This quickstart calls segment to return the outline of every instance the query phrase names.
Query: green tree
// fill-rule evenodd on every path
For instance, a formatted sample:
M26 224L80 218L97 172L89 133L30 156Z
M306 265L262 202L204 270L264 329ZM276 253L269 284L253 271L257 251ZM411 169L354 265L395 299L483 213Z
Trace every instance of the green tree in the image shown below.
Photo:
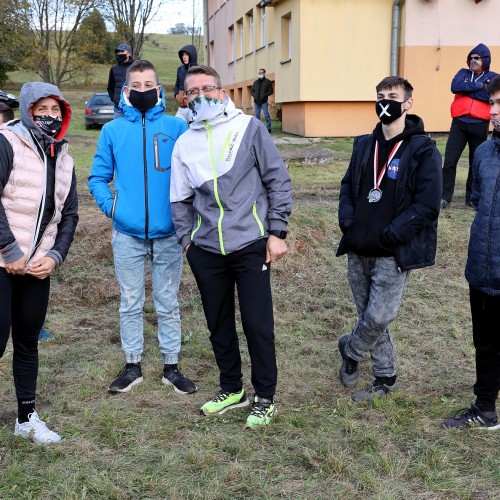
M77 33L76 40L76 53L87 61L93 63L106 63L110 61L110 54L112 51L112 38L107 31L105 21L98 9L93 9L82 21Z
M88 68L88 62L79 57L76 51L77 33L83 20L90 11L99 4L101 0L25 0L23 6L17 10L30 21L31 43L30 54L22 61L22 67L35 72L45 81L59 86L64 82L71 80L76 74Z
M30 48L31 31L29 25L29 20L23 13L23 6L25 7L26 2L17 0L0 0L0 86L6 83L8 77L7 72L14 70L18 67L24 58L29 54Z

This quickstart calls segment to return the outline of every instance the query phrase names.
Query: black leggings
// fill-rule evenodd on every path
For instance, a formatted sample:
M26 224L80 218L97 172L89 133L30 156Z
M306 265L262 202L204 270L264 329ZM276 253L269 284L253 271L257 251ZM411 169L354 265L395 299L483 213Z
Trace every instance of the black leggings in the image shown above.
M50 287L50 277L41 280L29 275L12 275L7 273L4 268L0 268L0 358L3 357L11 329L12 327L13 357L13 368L14 382L17 398L35 398L38 369L38 338L40 329L43 325L47 309Z

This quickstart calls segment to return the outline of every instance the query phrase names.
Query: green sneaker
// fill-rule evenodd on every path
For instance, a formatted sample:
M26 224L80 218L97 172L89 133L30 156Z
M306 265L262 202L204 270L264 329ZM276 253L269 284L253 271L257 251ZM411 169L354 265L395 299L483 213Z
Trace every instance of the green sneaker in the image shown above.
M277 413L277 409L273 401L259 396L255 395L254 399L254 403L250 414L247 419L246 424L246 428L255 428L259 426L265 425L269 425L274 417Z
M220 415L234 408L249 406L249 402L245 393L244 388L240 391L235 393L231 393L220 390L216 396L211 400L205 403L200 409L200 414L206 416L216 414Z

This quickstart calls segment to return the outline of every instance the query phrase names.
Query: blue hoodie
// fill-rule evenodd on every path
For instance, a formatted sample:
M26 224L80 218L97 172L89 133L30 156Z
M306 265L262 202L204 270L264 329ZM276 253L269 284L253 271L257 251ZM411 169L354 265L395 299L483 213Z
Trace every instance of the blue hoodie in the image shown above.
M88 182L90 191L103 213L112 219L112 225L118 231L131 236L143 239L153 239L171 236L175 233L170 210L170 195L171 158L174 145L178 137L188 128L183 120L164 114L165 104L163 88L161 88L160 98L157 104L143 114L132 106L122 90L120 106L125 116L114 120L104 126L99 138L90 176ZM114 178L114 193L109 185Z

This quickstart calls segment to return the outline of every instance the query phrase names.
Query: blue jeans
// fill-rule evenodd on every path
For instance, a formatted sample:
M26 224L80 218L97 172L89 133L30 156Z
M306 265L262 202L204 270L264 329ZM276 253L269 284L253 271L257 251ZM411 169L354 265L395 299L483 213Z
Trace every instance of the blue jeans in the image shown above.
M394 257L364 257L351 252L348 255L348 277L358 313L358 321L347 342L346 353L349 357L357 361L363 359L370 351L374 377L391 377L396 375L396 366L392 338L389 327L390 323L395 319L401 303L407 280L408 272L401 272Z
M255 117L260 120L261 113L261 109L263 110L266 121L266 124L268 131L271 131L271 121L269 113L268 104L267 102L260 104L254 102L255 108Z
M153 298L158 319L158 337L160 349L165 364L177 364L181 341L181 327L178 300L178 293L182 269L182 251L175 236L148 240L128 236L113 229L112 242L114 256L115 272L120 288L121 297L120 310L120 331L122 346L127 364L140 362L143 351L144 340L143 325L143 307L145 300L145 264L148 257L153 289Z

